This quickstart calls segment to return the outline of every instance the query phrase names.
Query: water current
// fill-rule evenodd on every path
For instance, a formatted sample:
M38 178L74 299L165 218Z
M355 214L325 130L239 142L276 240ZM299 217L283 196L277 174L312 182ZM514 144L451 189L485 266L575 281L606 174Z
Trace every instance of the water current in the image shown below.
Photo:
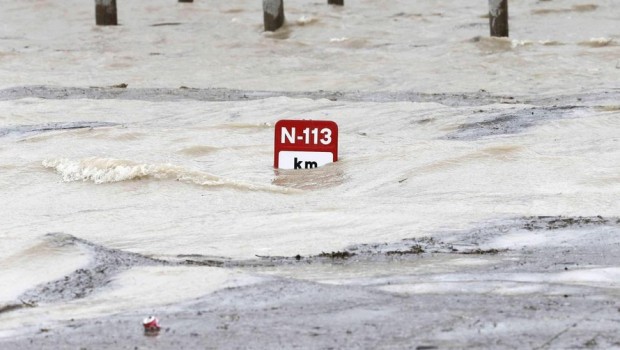
M342 8L305 0L285 0L287 24L276 33L263 33L260 0L178 4L174 1L118 1L120 27L94 27L94 5L81 0L1 2L0 7L0 200L0 306L36 302L41 306L0 315L0 335L47 320L97 316L131 308L180 302L226 286L247 285L272 274L332 281L402 272L403 266L358 267L355 271L280 270L248 271L241 267L186 266L152 261L178 262L182 256L198 256L219 261L255 259L259 256L307 256L341 250L353 245L391 242L469 228L491 220L540 215L613 217L620 215L620 9L616 0L578 1L510 0L511 38L489 38L486 2L457 1L351 0ZM280 119L322 119L335 121L340 127L340 162L306 172L273 170L273 125ZM47 294L41 285L64 278L80 280L79 269L96 270L108 256L96 249L126 254L90 288ZM462 260L439 260L428 268L443 269ZM153 292L148 301L138 299L145 289ZM428 285L401 288L425 289Z

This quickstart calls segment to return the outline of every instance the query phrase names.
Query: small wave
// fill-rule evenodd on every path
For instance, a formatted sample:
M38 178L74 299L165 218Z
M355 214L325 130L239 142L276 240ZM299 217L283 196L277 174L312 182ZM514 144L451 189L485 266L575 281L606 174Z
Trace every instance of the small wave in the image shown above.
M183 24L179 22L164 22L162 23L156 23L151 25L151 27L169 26L177 26ZM125 85L124 87L128 86L126 85L128 84L124 84Z
M345 182L347 177L341 167L336 163L306 171L288 170L280 169L276 171L277 177L271 182L275 185L290 188L294 188L302 190L315 190L328 188L338 186Z
M485 51L492 52L505 51L509 51L515 47L511 39L504 37L491 37L477 36L469 40L470 42L475 43L478 48Z
M520 47L523 46L529 46L533 45L533 42L528 40L511 40L511 47L514 48Z
M559 41L551 40L539 40L538 43L544 46L560 46L565 44Z
M594 4L582 4L580 5L575 5L570 8L555 8L536 9L532 10L532 14L537 15L559 14L563 13L578 12L589 12L594 11L599 7Z
M362 49L369 46L369 42L367 39L361 38L356 38L352 39L347 37L335 37L337 38L332 38L330 39L330 43L336 44L340 44L344 47L354 49Z
M264 122L266 123L232 123L217 125L212 128L217 129L240 129L238 130L247 129L252 129L261 130L267 128L271 128L274 126L270 123Z
M572 6L572 10L576 12L588 12L596 10L598 7L598 5L592 4L579 4L581 5L576 5Z
M601 37L602 38L592 38L587 41L580 42L579 45L583 46L594 47L594 48L601 47L611 46L613 42L613 40L614 39Z
M267 38L279 40L286 40L290 38L293 32L292 27L286 20L285 21L282 26L277 30L273 32L269 31L266 31L262 32L262 35ZM262 29L262 24L261 27Z
M296 20L297 25L303 26L308 25L314 24L318 22L319 21L318 18L317 18L313 16L308 16L304 15L302 16Z
M62 177L64 182L83 181L90 181L96 184L101 184L143 179L172 180L208 187L226 187L241 190L274 192L275 193L291 193L295 190L273 185L257 184L227 179L205 172L168 164L141 164L126 160L93 157L79 160L74 160L63 158L47 159L42 162L43 167L55 169Z
M219 148L210 146L196 145L184 148L177 152L188 156L202 156L213 153L219 150Z
M221 10L222 13L233 14L235 14L245 12L245 9L241 8L229 8L231 9L227 9Z
M517 40L504 37L489 37L477 36L469 40L470 42L475 43L483 50L498 51L506 51L519 48L539 45L546 46L561 46L566 44L560 41L550 40L540 40L536 41L528 40Z
M600 106L596 108L596 110L604 112L613 112L620 111L620 105L607 105L603 106Z

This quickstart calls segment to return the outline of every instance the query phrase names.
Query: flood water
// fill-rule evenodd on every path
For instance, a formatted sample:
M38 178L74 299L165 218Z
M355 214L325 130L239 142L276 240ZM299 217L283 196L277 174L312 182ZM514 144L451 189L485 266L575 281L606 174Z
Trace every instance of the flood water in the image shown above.
M510 0L510 39L489 39L486 2L349 0L343 8L328 6L321 1L285 0L287 26L275 33L262 33L262 8L259 0L178 4L174 1L119 1L119 27L94 27L94 5L84 1L31 0L0 3L0 218L0 305L18 303L33 289L93 263L93 251L66 242L65 234L99 246L166 260L193 255L219 259L254 259L258 256L307 256L367 243L381 243L469 228L489 220L536 215L589 216L616 216L620 214L620 10L615 0L583 1ZM402 272L362 266L357 271L325 269L256 269L177 266L141 266L120 270L108 283L88 295L41 301L39 308L0 315L0 335L9 335L23 326L53 320L105 315L136 307L164 305L191 299L222 287L254 284L264 276L338 280ZM340 129L339 162L311 171L274 171L273 166L274 124L281 119L320 119L336 121ZM198 98L193 93L209 95L209 88L233 89L234 100ZM435 94L423 101L407 98L404 92ZM442 270L454 262L438 260L427 267ZM146 289L154 296L146 301L139 298ZM347 98L346 93L359 93L361 98ZM62 95L58 88L77 88ZM54 98L42 96L54 89Z

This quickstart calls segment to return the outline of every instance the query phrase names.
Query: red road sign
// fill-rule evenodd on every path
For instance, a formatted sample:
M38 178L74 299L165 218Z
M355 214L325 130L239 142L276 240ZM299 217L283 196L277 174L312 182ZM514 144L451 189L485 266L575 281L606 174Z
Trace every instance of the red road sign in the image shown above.
M274 167L282 169L304 169L313 168L337 161L338 157L338 127L336 123L332 121L310 120L280 120L275 124L274 161Z

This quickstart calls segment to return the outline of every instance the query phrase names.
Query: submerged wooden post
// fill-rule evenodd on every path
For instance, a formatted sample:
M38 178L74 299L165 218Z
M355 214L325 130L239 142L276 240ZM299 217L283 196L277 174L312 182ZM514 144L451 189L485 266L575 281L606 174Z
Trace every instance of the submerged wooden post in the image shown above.
M344 4L344 0L328 0L328 4L334 5L338 5L343 6Z
M95 0L96 8L96 25L117 25L117 13L116 0Z
M490 35L496 37L509 37L508 14L508 0L489 0L489 11L490 31Z
M283 25L285 16L284 15L283 0L263 0L264 23L264 27L265 31L275 31Z

